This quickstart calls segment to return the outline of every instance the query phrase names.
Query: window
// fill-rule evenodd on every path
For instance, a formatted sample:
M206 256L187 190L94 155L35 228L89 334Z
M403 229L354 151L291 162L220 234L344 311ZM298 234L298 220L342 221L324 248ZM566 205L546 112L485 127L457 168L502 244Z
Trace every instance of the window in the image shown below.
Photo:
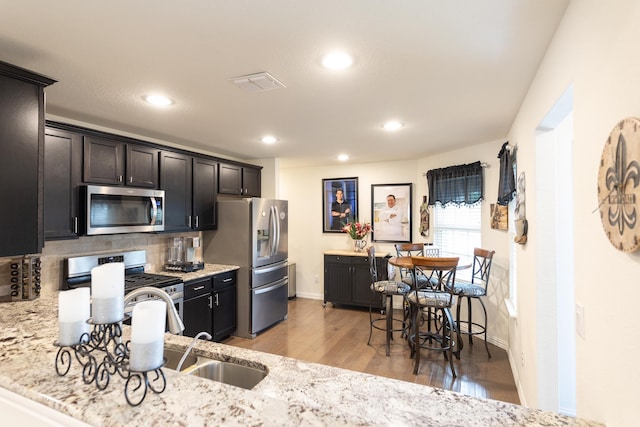
M434 243L443 253L448 254L468 257L473 255L474 248L481 247L481 200L483 200L483 179L482 166L480 162L470 164L452 166L440 169L434 169L427 172L427 177L430 199L429 204L433 206L434 222Z
M481 204L478 203L473 205L449 205L445 207L439 204L434 206L434 244L441 249L442 252L464 256L470 256L473 252L474 248L481 247Z

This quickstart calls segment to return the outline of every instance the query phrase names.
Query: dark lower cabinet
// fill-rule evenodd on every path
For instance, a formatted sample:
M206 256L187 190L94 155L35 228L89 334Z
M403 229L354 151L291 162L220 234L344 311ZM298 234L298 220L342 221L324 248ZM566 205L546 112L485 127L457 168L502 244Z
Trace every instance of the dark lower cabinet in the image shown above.
M324 254L324 303L329 302L346 305L366 307L373 301L373 306L377 308L383 308L383 300L381 296L372 294L370 289L371 279L369 268L369 256L356 256ZM376 257L378 275L381 280L387 276L387 263L384 257Z
M0 181L2 185L0 189L0 197L3 207L0 211L0 257L39 253L44 243L43 201L44 135L44 118L45 114L44 95L44 88L56 81L0 61Z
M221 341L236 330L236 306L237 302L236 291L237 287L236 272L232 271L186 282L184 286L184 294L183 317L185 328L183 335L193 337L200 332L205 331L212 335L212 341Z
M236 294L237 290L237 286L236 271L232 271L213 276L213 341L220 341L233 333L236 329L237 298Z
M184 288L183 320L185 327L183 334L190 337L194 337L200 332L206 332L213 335L212 324L212 281L210 276L206 278L193 280L185 283Z

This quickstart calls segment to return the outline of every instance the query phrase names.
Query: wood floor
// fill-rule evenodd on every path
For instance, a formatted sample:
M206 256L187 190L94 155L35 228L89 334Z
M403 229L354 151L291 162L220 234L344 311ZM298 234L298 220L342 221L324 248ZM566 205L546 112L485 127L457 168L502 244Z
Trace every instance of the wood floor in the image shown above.
M423 351L419 375L413 375L413 360L409 358L409 350L405 341L396 333L392 342L390 357L385 356L385 333L374 329L370 345L366 345L369 334L369 311L327 304L323 309L322 301L296 298L289 301L288 319L259 334L255 339L231 337L224 341L225 344L337 367L446 389L477 397L494 399L514 403L520 403L506 352L498 347L488 344L493 358L488 359L482 340L474 338L475 345L469 345L466 337L460 360L454 360L458 378L453 378L442 353Z

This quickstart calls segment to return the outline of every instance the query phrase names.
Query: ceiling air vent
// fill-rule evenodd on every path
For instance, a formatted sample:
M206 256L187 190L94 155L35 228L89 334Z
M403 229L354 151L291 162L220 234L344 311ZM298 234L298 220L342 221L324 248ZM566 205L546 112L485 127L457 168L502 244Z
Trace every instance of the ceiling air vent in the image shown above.
M243 89L254 91L266 91L287 87L267 72L259 73L241 76L230 79L235 85Z

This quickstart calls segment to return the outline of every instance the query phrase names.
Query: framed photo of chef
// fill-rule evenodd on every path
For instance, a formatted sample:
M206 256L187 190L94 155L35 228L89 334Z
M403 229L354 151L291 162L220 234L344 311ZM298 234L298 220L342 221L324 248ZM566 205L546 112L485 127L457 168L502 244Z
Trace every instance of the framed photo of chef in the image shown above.
M375 184L371 186L372 220L372 241L379 242L398 242L400 243L412 241L412 220L411 216L412 200L412 183L404 184Z
M354 221L358 216L358 178L345 178L323 179L322 182L323 204L323 233L342 233L342 228L348 223Z

